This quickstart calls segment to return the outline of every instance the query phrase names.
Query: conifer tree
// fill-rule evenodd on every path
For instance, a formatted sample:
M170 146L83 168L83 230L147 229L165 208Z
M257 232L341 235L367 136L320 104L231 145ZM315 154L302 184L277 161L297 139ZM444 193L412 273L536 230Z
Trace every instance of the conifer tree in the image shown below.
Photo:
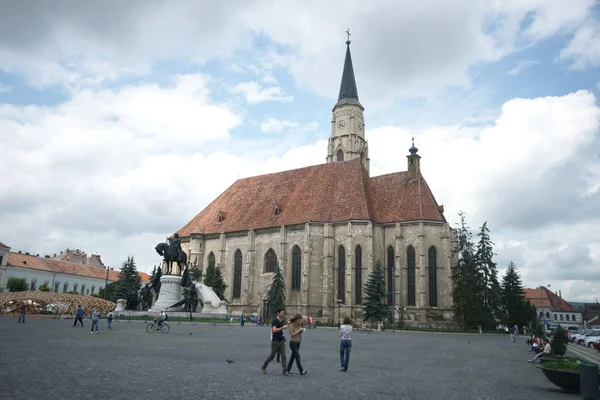
M209 264L207 267L206 273L204 277L204 284L212 288L215 293L222 300L226 300L224 295L225 291L228 286L224 282L220 268L216 266L213 259L209 259Z
M195 263L191 265L190 272L191 279L195 282L198 282L202 281L203 275L203 273L202 268L198 267L199 266Z
M502 285L502 300L504 309L506 325L511 326L516 325L520 326L527 325L531 322L532 313L531 312L531 306L525 298L521 279L514 263L511 261L503 278Z
M501 316L500 308L501 304L501 288L498 279L498 274L496 264L493 260L494 253L493 250L493 243L490 238L487 222L483 223L478 234L479 240L475 254L478 270L478 276L483 279L481 286L483 293L482 293L480 325L484 328L491 328L496 326L496 319Z
M566 340L565 331L563 327L559 326L555 331L553 335L553 339L551 343L552 354L559 356L563 356L566 352Z
M118 287L116 294L113 298L113 302L117 299L126 299L126 309L135 309L137 306L137 292L141 287L141 279L138 273L133 256L129 256L126 261L122 265L121 271L119 274Z
M362 304L364 321L370 321L376 323L383 321L388 318L391 318L391 313L386 301L387 297L385 280L380 261L377 261L374 270L369 275L368 279L365 284L363 290L365 294L363 298Z
M154 264L153 269L150 275L150 282L152 282L153 281L157 270L157 266L155 265Z
M285 284L281 269L278 265L274 272L271 285L269 290L267 302L269 310L273 312L279 308L284 307L285 303Z
M477 265L477 258L475 252L471 233L466 224L464 212L459 213L462 222L458 230L457 245L454 250L454 254L458 254L458 260L455 266L452 267L452 272L451 276L453 284L453 289L452 293L453 301L453 309L456 320L464 329L477 327L481 323L482 297L481 295L483 279Z

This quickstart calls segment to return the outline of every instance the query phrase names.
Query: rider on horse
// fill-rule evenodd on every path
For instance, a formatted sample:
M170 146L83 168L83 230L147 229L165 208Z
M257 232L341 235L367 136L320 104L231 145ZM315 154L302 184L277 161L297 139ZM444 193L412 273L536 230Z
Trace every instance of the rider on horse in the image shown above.
M174 250L177 255L177 256L176 260L181 261L182 257L183 251L181 247L181 240L179 237L178 233L175 233L171 239L170 240L170 247Z

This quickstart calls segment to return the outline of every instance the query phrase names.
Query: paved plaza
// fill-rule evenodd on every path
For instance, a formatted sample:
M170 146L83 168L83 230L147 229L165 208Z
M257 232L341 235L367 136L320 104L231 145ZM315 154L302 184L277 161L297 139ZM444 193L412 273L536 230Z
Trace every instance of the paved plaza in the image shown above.
M248 324L243 329L236 324L231 331L227 325L197 324L170 322L171 332L147 334L143 322L114 322L112 331L105 331L106 322L102 321L100 334L90 334L91 321L86 318L84 328L73 328L73 320L29 318L26 324L18 324L15 317L0 317L0 398L4 400L37 399L266 399L275 396L286 399L353 399L366 398L389 399L505 399L509 397L551 399L580 398L562 392L547 381L540 370L525 361L530 356L523 337L514 345L507 336L390 332L354 333L349 369L347 373L340 372L338 330L329 328L318 328L303 335L301 354L307 375L301 376L297 373L287 378L281 374L281 365L271 362L266 376L259 368L270 351L268 328Z

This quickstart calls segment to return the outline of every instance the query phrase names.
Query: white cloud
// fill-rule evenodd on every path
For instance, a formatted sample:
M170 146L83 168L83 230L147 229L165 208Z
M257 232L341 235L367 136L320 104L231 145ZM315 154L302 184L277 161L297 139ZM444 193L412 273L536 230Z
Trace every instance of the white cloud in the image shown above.
M0 94L3 93L8 93L12 91L11 87L0 82Z
M282 120L270 117L265 119L260 125L260 130L264 132L281 132L285 128L294 128L298 126L297 122Z
M595 67L600 66L600 21L590 19L587 23L577 29L572 39L566 47L560 51L558 59L570 63L571 68L576 69L584 69L588 67Z
M290 102L293 100L293 96L284 94L282 88L278 86L273 86L265 87L255 81L251 81L238 84L230 89L230 93L237 94L243 94L246 100L250 104L254 104L271 101L280 102Z
M523 71L525 69L529 67L538 63L538 61L532 60L520 60L514 68L507 72L507 75L516 75Z

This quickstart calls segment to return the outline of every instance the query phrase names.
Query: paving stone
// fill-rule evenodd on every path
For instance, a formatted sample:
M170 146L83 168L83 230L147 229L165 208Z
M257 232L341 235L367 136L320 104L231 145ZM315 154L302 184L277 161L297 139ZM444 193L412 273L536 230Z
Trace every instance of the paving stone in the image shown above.
M18 324L15 317L0 317L0 400L38 399L180 399L187 398L238 399L267 398L278 392L284 399L355 399L369 397L380 399L504 399L508 397L554 399L573 398L552 385L535 366L525 361L533 354L528 351L523 337L513 344L507 336L444 334L405 332L354 333L348 373L340 372L338 330L328 328L319 328L305 333L300 351L303 365L309 374L302 376L297 373L289 377L282 376L282 366L272 361L265 376L259 368L270 351L268 327L258 327L248 323L243 329L236 325L231 331L227 325L169 323L171 329L168 334L145 332L145 322L114 322L112 331L106 331L106 322L102 321L100 334L90 334L91 320L85 319L85 328L73 328L73 320L60 320L29 318L26 324ZM291 353L287 347L288 360Z

